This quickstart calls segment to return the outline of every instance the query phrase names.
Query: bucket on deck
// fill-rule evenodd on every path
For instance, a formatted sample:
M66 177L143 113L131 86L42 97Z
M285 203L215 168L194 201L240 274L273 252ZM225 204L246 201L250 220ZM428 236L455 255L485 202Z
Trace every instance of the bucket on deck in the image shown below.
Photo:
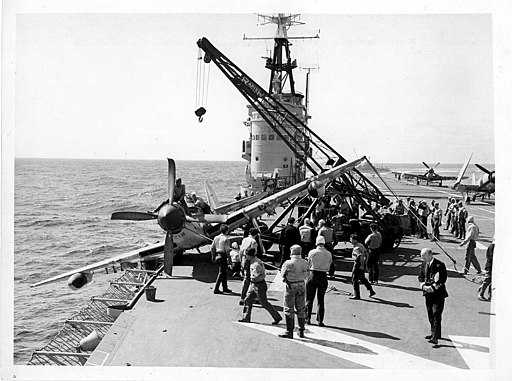
M115 306L108 306L107 309L107 315L113 318L117 318L123 311L124 309L118 307L125 307L123 306L117 306L113 305Z
M152 286L147 286L146 288L145 286L145 291L146 299L149 301L155 301L156 295L156 287Z

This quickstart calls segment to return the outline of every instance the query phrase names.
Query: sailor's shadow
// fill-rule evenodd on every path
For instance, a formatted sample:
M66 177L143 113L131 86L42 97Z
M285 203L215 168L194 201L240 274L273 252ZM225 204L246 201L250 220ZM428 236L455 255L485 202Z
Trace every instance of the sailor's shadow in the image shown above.
M373 351L370 349L360 345L344 343L342 342L338 342L322 339L316 339L307 337L302 341L318 345L325 347L330 347L344 352L364 354L378 355L378 353Z
M359 301L374 303L384 304L387 305L391 305L400 308L413 308L415 307L407 303L395 302L382 299L378 298L374 296L372 299L360 299Z
M326 325L325 327L328 328L335 330L352 333L371 337L378 338L393 340L402 340L398 337L396 337L382 332L372 331L366 331L349 328L333 326Z

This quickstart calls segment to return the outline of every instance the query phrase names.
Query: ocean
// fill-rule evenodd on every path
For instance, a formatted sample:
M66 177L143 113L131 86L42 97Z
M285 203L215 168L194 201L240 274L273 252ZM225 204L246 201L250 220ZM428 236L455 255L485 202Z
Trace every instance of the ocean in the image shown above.
M165 232L153 221L113 221L109 219L113 212L123 210L150 211L167 198L167 161L54 159L28 159L16 158L15 162L14 237L14 364L25 365L34 350L42 348L59 332L65 320L88 304L92 296L102 294L108 287L108 282L119 277L118 273L96 273L92 283L78 292L71 291L67 286L67 280L30 289L31 284L61 273L152 243L164 240ZM177 177L181 177L188 193L194 191L205 198L204 182L208 181L217 193L220 203L234 202L234 197L244 183L244 172L245 162L177 161ZM427 169L421 164L379 164L393 170L401 170L421 173ZM456 175L462 164L441 164L435 171L440 174ZM482 173L471 164L467 172L471 180L472 172L478 178ZM494 170L494 166L483 165L490 170Z

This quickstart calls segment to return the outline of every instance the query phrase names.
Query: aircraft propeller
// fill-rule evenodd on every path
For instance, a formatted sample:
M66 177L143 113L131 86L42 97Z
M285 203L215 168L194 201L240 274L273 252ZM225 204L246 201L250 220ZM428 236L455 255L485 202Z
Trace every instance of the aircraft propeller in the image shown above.
M173 234L179 233L184 227L186 222L195 223L225 223L227 219L227 215L187 215L183 207L177 203L171 201L166 203L158 209L158 213L125 211L112 213L111 219L116 220L132 220L136 221L156 219L160 227L166 231L166 235L164 247L164 272L172 276L172 271L174 252ZM173 200L176 177L176 168L174 160L168 158L168 200Z
M482 185L485 185L489 183L495 183L495 171L490 171L484 167L480 165L475 163L475 166L488 175L488 180Z

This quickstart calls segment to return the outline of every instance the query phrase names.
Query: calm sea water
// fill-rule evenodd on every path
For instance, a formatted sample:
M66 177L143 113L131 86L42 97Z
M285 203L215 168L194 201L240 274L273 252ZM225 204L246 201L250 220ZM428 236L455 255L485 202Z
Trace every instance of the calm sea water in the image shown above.
M164 239L164 233L154 221L127 222L110 220L111 212L122 210L148 211L153 209L167 197L167 161L87 160L27 159L15 159L14 267L14 363L25 364L29 359L33 350L39 349L49 342L59 331L64 321L87 304L92 296L101 294L107 289L109 281L118 278L120 274L96 274L93 283L79 292L73 292L66 286L66 280L34 288L28 287L33 283L72 269ZM213 162L177 161L177 176L182 178L189 192L194 191L204 196L204 180L211 182L221 202L230 202L244 183L244 162ZM391 169L422 172L426 169L420 164L384 164ZM456 175L462 165L441 165L436 169L439 174ZM469 166L468 175L480 173L474 166ZM493 171L494 166L486 167Z

